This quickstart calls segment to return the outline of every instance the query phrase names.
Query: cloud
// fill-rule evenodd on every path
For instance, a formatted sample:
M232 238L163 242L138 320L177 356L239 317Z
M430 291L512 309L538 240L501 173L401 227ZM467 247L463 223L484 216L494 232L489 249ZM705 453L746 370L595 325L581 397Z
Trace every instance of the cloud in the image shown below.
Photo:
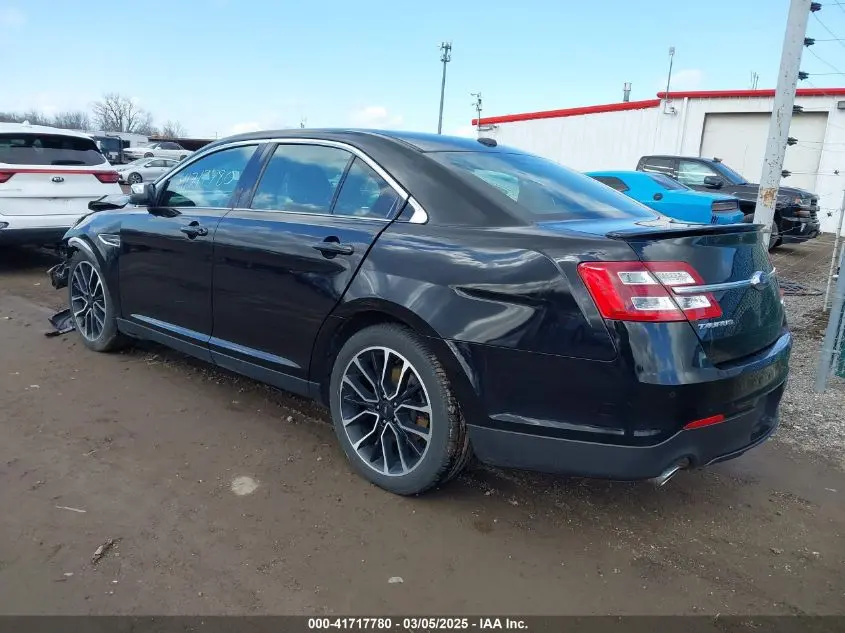
M695 90L700 88L703 82L703 72L698 69L682 69L672 74L670 91L682 91ZM658 81L656 85L659 90L664 91L666 86L665 79Z
M24 26L27 21L26 15L18 9L13 7L4 7L0 9L0 28L16 29Z
M384 106L368 106L352 113L349 118L352 123L358 126L368 128L392 128L401 125L403 121L402 115L391 114Z

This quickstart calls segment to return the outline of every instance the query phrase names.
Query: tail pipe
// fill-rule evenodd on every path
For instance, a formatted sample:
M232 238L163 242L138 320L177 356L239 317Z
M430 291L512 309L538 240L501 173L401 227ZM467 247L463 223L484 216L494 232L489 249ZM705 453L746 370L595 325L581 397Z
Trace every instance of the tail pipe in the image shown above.
M681 470L689 466L689 459L683 459L673 464L656 477L649 480L657 487L661 487L667 483L671 479Z

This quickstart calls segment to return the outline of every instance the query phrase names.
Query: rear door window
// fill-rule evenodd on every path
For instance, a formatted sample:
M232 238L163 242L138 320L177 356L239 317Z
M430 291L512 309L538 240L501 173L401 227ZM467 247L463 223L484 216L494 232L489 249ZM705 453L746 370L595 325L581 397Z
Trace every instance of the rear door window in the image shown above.
M283 211L299 213L329 214L338 184L352 157L350 153L344 150L332 147L307 144L279 144L267 165L256 189L251 205L251 209L269 211Z
M533 220L572 220L610 218L652 218L656 216L652 211L623 194L601 185L592 178L564 167L557 163L529 154L497 152L433 152L428 155L469 179L470 184L482 186L487 190L515 202L519 210Z
M342 215L369 218L387 219L393 215L401 199L394 189L368 165L359 158L355 158L344 180L333 210L334 215Z
M93 139L55 134L25 133L2 133L0 137L0 163L20 165L64 166L92 166L101 165L106 161Z
M667 157L651 157L646 159L642 167L642 171L663 174L669 176L674 176L674 166L675 160Z

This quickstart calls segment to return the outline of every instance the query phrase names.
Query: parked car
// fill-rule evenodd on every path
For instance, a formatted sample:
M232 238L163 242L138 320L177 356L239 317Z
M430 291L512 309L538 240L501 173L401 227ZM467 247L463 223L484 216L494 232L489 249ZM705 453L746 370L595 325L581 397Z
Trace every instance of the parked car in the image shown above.
M120 177L120 182L132 184L155 180L170 169L179 164L179 161L174 159L154 158L141 158L116 169Z
M696 190L703 191L716 191L738 198L747 223L752 221L760 184L748 182L745 178L718 159L661 155L641 157L636 170L664 174ZM785 243L803 242L818 237L820 230L820 223L818 219L818 195L796 188L780 186L778 192L775 214L770 240L770 249Z
M49 127L15 123L0 123L0 244L57 244L68 229L83 215L88 214L87 203L106 195L122 192L118 184L118 176L91 137L81 133Z
M120 164L124 162L123 149L123 142L120 137L112 136L106 136L98 135L92 137L99 149L112 165Z
M123 150L124 155L127 160L135 160L139 158L144 158L159 157L183 160L193 153L175 142L156 142L146 145L130 147Z
M764 441L776 428L791 344L778 285L757 224L695 225L672 221L588 177L536 156L496 145L496 140L395 132L288 130L238 135L208 145L157 182L132 186L133 194L103 198L66 236L66 261L49 272L55 287L66 287L75 324L84 345L95 351L112 351L133 338L153 340L250 377L328 404L338 441L354 468L371 482L398 494L418 494L457 475L472 453L488 464L594 477L666 480L679 470L733 458Z
M745 217L739 208L738 199L729 196L697 192L662 174L632 171L602 171L586 173L592 178L621 192L643 204L665 215L685 222L723 224L741 223Z

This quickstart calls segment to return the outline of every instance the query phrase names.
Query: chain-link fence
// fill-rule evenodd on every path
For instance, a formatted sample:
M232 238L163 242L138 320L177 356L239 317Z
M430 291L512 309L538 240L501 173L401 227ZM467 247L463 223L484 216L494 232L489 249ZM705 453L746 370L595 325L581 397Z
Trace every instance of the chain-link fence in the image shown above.
M838 266L840 271L832 295L832 304L818 366L815 389L818 393L825 390L830 380L834 375L845 378L845 275L841 274L841 266L845 258L845 250L839 257Z

